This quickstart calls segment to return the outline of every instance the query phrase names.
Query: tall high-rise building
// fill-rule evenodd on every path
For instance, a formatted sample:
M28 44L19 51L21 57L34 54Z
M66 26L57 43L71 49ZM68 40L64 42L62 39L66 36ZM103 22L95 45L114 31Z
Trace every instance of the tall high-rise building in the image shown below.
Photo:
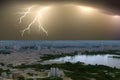
M50 71L50 76L59 77L60 77L60 70L57 68L51 68Z

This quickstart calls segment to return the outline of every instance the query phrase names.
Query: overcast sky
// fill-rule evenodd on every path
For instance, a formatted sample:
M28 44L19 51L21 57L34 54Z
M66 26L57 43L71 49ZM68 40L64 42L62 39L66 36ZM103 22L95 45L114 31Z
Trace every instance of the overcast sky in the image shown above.
M120 1L114 0L1 0L0 3L0 39L3 40L50 40L105 40L120 39L119 35L120 33L120 7ZM29 26L31 22L35 19L36 15L37 17L43 17L41 18L40 19L40 23L44 29L45 29L45 31L42 28L39 31L39 23L36 21L32 24L30 28L30 32L26 30L23 36L21 35L23 30ZM27 14L27 16L23 18L21 23L19 23L20 21L20 17L24 14L18 14L18 13L26 11L30 6L36 6L32 8L29 14ZM37 16L36 12L40 11L41 9L40 16ZM45 7L50 7L46 10L44 10ZM47 36L45 32L46 31L48 34Z

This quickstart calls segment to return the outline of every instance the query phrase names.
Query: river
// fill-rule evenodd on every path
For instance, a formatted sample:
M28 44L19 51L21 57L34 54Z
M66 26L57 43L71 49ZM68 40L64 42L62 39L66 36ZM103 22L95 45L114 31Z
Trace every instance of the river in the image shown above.
M51 60L48 61L59 62L70 62L74 63L79 62L77 61L83 62L87 64L89 64L96 65L94 64L103 65L107 65L105 66L120 68L120 58L113 58L109 56L117 56L115 55L108 55L110 54L104 55L84 55L78 54L80 55L71 56L73 57L69 56L63 57Z

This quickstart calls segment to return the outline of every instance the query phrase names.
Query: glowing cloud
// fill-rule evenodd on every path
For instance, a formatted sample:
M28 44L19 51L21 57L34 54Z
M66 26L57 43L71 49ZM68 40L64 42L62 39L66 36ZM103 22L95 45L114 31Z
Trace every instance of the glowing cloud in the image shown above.
M112 17L116 19L120 18L120 16L116 15Z
M85 13L89 13L94 11L94 8L86 6L78 6L78 7L81 11Z

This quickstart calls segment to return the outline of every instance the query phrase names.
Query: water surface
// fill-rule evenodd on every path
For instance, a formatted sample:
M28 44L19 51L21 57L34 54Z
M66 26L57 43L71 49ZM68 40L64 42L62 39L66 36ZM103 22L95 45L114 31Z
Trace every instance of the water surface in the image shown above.
M116 58L109 57L112 56L116 56L114 55L107 55L109 54L105 55L79 55L81 54L73 56L72 57L68 56L64 57L51 60L49 61L53 61L57 62L55 61L60 62L58 61L63 62L70 62L74 63L79 62L77 61L83 62L87 64L91 64L95 65L96 64L100 65L104 65L112 67L120 68L120 59Z

